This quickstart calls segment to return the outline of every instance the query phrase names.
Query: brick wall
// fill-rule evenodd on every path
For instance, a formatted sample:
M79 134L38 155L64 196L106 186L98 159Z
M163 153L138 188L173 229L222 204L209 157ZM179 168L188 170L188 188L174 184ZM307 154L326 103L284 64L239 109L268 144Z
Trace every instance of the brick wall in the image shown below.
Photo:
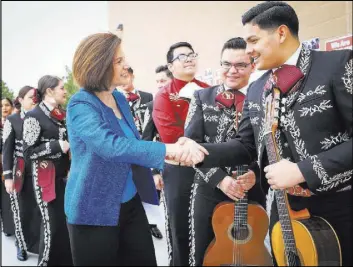
M123 47L128 61L134 69L135 75L135 85L139 89L155 93L156 89L154 71L157 66L166 63L166 54L170 45L179 41L189 41L199 55L199 73L202 74L206 69L210 68L214 71L219 68L219 60L220 52L224 42L233 37L242 36L243 32L241 21L241 15L247 10L261 1L209 1L199 2L193 1L183 2L179 1L165 2L150 1L148 2L108 1L109 29L114 32L118 23L124 23L124 37ZM326 40L352 33L352 1L287 1L296 10L300 23L300 29L299 34L301 41L316 37L320 37L320 46L323 50Z

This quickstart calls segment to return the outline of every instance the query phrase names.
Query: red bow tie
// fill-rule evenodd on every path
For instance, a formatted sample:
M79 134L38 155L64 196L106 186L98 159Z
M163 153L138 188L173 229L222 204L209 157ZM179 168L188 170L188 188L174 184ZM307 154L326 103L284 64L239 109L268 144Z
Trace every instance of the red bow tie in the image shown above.
M63 121L64 120L66 116L66 112L63 109L59 108L54 108L50 113L50 115L51 117L56 119L60 121Z
M130 92L129 92L127 97L126 97L128 101L128 102L132 102L132 103L134 102L140 98L140 96L134 93Z
M291 65L287 65L285 64L278 68L273 74L273 81L276 87L278 87L283 94L285 94L291 89L292 89L297 82L304 77L304 75L300 69L295 66Z
M216 97L216 102L219 108L230 108L234 105L235 106L237 111L241 111L243 106L243 102L245 98L245 95L239 91L237 90L233 91L235 92L230 91L226 91L219 93Z

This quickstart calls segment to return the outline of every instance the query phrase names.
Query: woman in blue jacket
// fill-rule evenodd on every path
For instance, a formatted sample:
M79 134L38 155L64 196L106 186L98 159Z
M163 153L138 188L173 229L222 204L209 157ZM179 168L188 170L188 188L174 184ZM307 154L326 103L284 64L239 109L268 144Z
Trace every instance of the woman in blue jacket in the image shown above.
M188 147L177 144L166 144L149 141L141 141L127 102L124 96L115 89L119 85L126 84L128 75L124 55L120 45L121 41L116 35L109 33L99 33L88 36L80 43L75 53L73 63L73 74L76 81L81 87L80 91L71 98L67 110L67 125L70 143L71 157L71 166L65 194L65 211L67 219L74 265L116 265L131 266L135 265L156 266L156 261L153 243L150 233L147 218L140 200L152 204L159 204L150 168L163 169L165 158L182 158L190 162L195 162L203 158L205 151L200 146Z

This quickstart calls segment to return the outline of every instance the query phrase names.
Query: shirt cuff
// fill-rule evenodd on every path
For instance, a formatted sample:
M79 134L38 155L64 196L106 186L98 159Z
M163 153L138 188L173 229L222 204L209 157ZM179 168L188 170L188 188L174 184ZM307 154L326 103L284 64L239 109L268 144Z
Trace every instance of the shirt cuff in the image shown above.
M64 152L63 148L64 144L63 145L63 140L58 140L61 148L62 152Z

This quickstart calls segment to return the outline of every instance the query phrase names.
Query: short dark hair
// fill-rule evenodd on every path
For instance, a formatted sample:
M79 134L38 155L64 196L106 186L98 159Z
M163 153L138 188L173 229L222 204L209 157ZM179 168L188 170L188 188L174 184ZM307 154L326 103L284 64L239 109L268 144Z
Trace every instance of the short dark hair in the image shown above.
M225 49L241 49L245 50L247 45L244 39L240 37L230 38L227 42L225 42L222 49L221 54L223 53Z
M297 15L295 11L291 6L284 2L278 1L267 1L257 5L246 12L242 17L242 21L243 25L250 23L258 25L260 29L273 29L282 25L286 25L294 37L298 38L299 28L299 21Z
M173 59L173 53L176 48L182 47L186 47L190 48L194 53L194 50L190 43L186 42L180 42L173 44L169 49L167 53L167 63L171 63Z
M38 82L38 86L37 93L39 100L42 100L46 94L46 90L49 88L54 88L58 85L61 80L59 77L50 75L46 75L42 77L41 77L39 81Z
M168 66L166 65L162 65L158 66L155 70L156 75L158 73L165 72L167 76L167 77L172 79L173 77L173 75L168 68Z
M18 98L24 98L25 96L30 90L35 89L34 87L26 85L27 86L22 87L19 91L18 96Z
M73 62L73 75L75 80L79 85L81 87L91 92L109 91L113 78L114 73L113 66L113 61L116 51L122 40L116 35L112 33L98 33L90 35L83 40L81 42L75 52Z

